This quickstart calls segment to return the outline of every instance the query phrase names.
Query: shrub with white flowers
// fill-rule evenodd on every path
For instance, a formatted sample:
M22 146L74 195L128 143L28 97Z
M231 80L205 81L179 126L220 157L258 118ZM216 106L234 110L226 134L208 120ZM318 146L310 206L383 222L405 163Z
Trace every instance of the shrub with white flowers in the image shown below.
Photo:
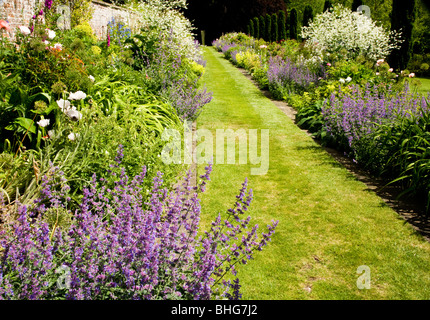
M172 48L173 50L178 52L188 58L194 60L198 60L201 55L200 48L196 45L193 32L194 29L191 22L179 10L187 8L187 0L172 0L168 1L164 0L145 0L133 8L140 14L140 26L147 30L155 29L157 33L163 35L165 39L171 39L170 44L175 43L177 48Z
M346 54L346 58L351 59L361 55L375 61L378 59L387 57L392 50L399 48L399 44L401 43L400 32L392 32L385 30L382 26L378 26L375 21L363 14L358 12L354 12L340 5L336 5L332 10L323 13L316 16L313 22L307 27L302 27L301 37L306 40L308 46L318 47L322 52L333 53L339 53L342 49Z

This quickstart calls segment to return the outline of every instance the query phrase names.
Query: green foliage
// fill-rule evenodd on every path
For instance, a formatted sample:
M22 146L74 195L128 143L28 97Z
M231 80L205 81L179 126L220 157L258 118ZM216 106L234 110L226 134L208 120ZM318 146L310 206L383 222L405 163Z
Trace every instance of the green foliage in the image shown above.
M266 26L265 19L263 16L259 16L259 26L261 31L260 38L265 39L263 40L267 41L267 30Z
M278 31L280 41L285 40L287 39L286 28L286 16L285 11L282 10L278 12L278 21L279 33Z
M279 40L278 29L278 18L276 13L272 14L272 36L271 38L273 42L277 42Z
M261 35L261 29L260 31L259 21L258 17L255 17L253 18L254 22L254 38L259 39Z
M97 41L97 38L92 28L89 23L90 22L85 21L84 22L74 27L73 29L75 32L76 37L80 38L80 39L84 38L88 38L89 42L93 43L94 45Z
M313 22L313 10L312 6L308 5L305 8L303 16L303 21L302 25L305 27L310 25L309 24L312 20Z
M426 199L427 205L427 213L430 209L430 114L427 110L423 116L417 116L411 115L407 117L399 117L398 121L393 123L380 125L375 135L374 139L378 146L378 157L382 158L383 166L378 169L383 173L392 176L398 176L390 183L401 183L403 190L402 194Z
M255 31L253 19L251 19L249 23L249 31L250 29L249 34L250 36L254 36L255 35Z
M272 40L272 22L271 15L267 14L265 17L266 25L266 37L267 37L266 41L271 42Z
M289 35L290 39L298 40L298 17L297 10L293 8L290 12L290 24Z

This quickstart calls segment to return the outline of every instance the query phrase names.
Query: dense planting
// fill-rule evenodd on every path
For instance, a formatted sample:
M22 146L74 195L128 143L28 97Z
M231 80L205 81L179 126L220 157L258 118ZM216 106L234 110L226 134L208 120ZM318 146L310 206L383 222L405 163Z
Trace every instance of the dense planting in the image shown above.
M134 33L124 21L113 19L108 24L106 39L97 39L85 17L72 14L72 30L57 29L54 9L60 4L54 0L40 5L29 26L20 26L16 31L16 39L11 38L9 23L1 19L0 78L0 299L186 299L241 298L240 287L235 270L236 265L245 263L269 241L277 223L269 226L269 232L259 239L256 226L250 227L250 218L241 218L253 198L245 182L232 209L218 216L209 230L201 230L199 197L209 179L210 165L198 186L191 185L190 173L184 177L185 165L168 165L163 163L160 155L166 142L161 137L164 129L176 129L182 133L184 120L195 120L212 97L200 81L205 69L200 47L193 39L191 23L178 11L186 7L186 1L149 1L134 7L140 16L141 29Z

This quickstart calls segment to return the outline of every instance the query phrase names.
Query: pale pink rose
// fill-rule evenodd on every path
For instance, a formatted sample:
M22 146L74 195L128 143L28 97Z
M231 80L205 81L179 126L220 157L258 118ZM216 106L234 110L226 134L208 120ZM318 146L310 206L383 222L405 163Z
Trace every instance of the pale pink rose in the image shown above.
M28 27L24 26L19 26L19 28L22 34L24 35L28 35L32 32L31 31Z

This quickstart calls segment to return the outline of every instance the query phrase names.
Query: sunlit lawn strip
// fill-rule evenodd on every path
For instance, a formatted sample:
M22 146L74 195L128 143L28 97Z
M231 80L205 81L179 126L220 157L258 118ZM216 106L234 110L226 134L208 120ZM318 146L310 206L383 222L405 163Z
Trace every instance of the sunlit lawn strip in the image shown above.
M244 299L430 299L430 244L421 237L378 197L335 161L306 134L302 131L234 67L212 48L206 48L207 69L204 80L209 90L213 92L213 100L204 110L197 122L198 128L210 129L215 137L216 129L270 129L270 166L267 175L250 175L250 169L256 165L225 165L215 163L208 189L202 200L203 226L207 226L214 212L223 211L231 206L231 199L238 192L237 187L247 176L255 197L249 212L253 222L264 226L274 219L279 220L279 225L270 245L246 267L239 271ZM369 266L371 273L371 288L360 290L357 286L357 268L362 265ZM199 167L199 173L203 173L203 167Z

